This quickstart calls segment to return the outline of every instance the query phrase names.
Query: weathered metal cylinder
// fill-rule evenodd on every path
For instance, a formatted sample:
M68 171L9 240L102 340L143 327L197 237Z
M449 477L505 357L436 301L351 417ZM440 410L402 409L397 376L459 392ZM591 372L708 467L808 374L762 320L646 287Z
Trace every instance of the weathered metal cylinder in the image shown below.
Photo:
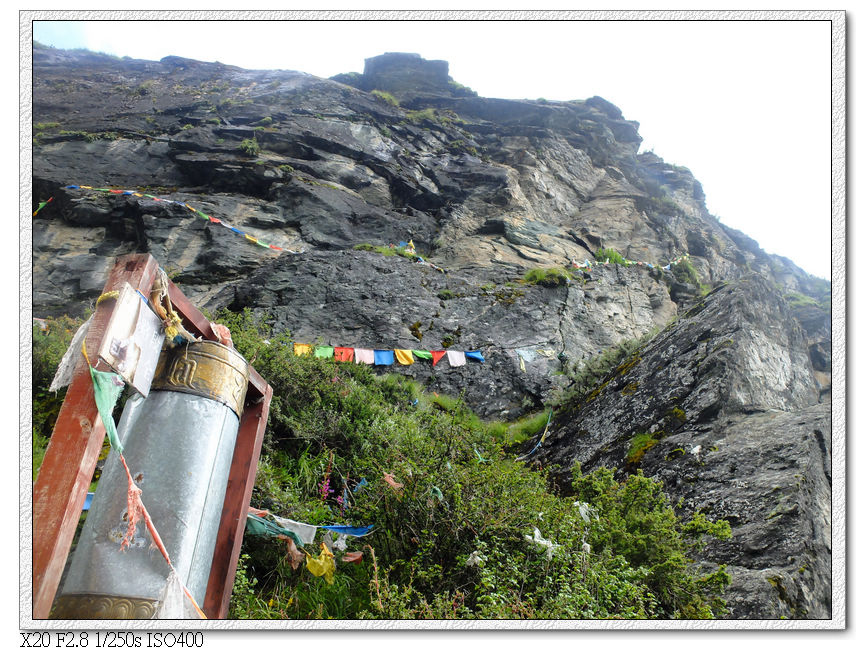
M200 606L204 600L249 374L248 364L238 352L220 344L204 340L162 352L148 398L129 398L117 428L132 477L142 491L142 500L180 578ZM170 571L164 557L153 547L144 522L139 522L130 547L121 551L120 544L127 529L127 477L116 451L110 451L79 540L52 612L52 618L81 619L152 618L156 612Z

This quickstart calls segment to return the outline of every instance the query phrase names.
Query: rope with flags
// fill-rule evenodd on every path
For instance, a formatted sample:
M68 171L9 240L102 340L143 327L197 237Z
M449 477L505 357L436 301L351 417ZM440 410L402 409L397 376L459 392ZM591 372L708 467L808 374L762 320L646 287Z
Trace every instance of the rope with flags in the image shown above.
M303 250L297 251L267 243L233 226L222 219L214 217L205 213L186 202L164 198L134 190L127 190L108 188L100 188L84 185L67 185L62 189L71 190L84 190L107 193L114 195L129 196L147 199L157 202L176 205L186 208L196 216L211 223L220 225L237 234L244 237L247 241L267 249L295 254L302 253ZM34 216L48 203L53 199L53 197L40 205Z

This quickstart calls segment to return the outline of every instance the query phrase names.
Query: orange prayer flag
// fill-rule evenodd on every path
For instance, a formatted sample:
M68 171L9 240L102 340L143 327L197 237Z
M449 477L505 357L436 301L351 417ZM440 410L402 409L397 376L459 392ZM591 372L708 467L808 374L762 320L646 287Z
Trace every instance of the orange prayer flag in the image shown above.
M446 355L446 351L442 350L432 350L431 353L433 361L433 366L435 366L440 359Z
M352 362L354 358L354 348L346 347L334 347L334 356L336 361L347 362Z

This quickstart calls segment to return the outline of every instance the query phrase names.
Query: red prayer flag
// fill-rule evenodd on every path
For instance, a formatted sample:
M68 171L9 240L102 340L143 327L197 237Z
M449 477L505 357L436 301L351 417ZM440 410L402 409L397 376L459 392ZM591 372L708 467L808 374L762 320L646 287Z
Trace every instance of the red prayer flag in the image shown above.
M446 351L442 350L438 350L440 351L431 351L432 358L433 362L433 366L435 366L440 359L446 354Z
M334 356L336 361L347 362L352 362L354 358L354 348L348 347L334 347Z

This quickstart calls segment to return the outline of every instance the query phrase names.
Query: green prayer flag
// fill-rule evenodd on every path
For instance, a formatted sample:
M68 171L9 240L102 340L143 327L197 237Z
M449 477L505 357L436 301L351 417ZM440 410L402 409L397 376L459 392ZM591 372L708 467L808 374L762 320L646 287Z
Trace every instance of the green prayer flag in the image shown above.
M246 530L250 535L263 536L273 536L283 535L293 539L298 548L302 547L303 543L297 534L270 521L249 513L247 517L246 526Z
M118 453L122 453L123 449L118 437L112 414L115 405L125 386L121 377L115 373L98 371L88 365L93 383L96 405L109 439L111 445Z
M430 351L420 350L412 350L412 353L417 357L421 359L432 359L432 355Z
M327 346L317 346L314 351L314 356L318 358L332 358L334 355L334 348Z

